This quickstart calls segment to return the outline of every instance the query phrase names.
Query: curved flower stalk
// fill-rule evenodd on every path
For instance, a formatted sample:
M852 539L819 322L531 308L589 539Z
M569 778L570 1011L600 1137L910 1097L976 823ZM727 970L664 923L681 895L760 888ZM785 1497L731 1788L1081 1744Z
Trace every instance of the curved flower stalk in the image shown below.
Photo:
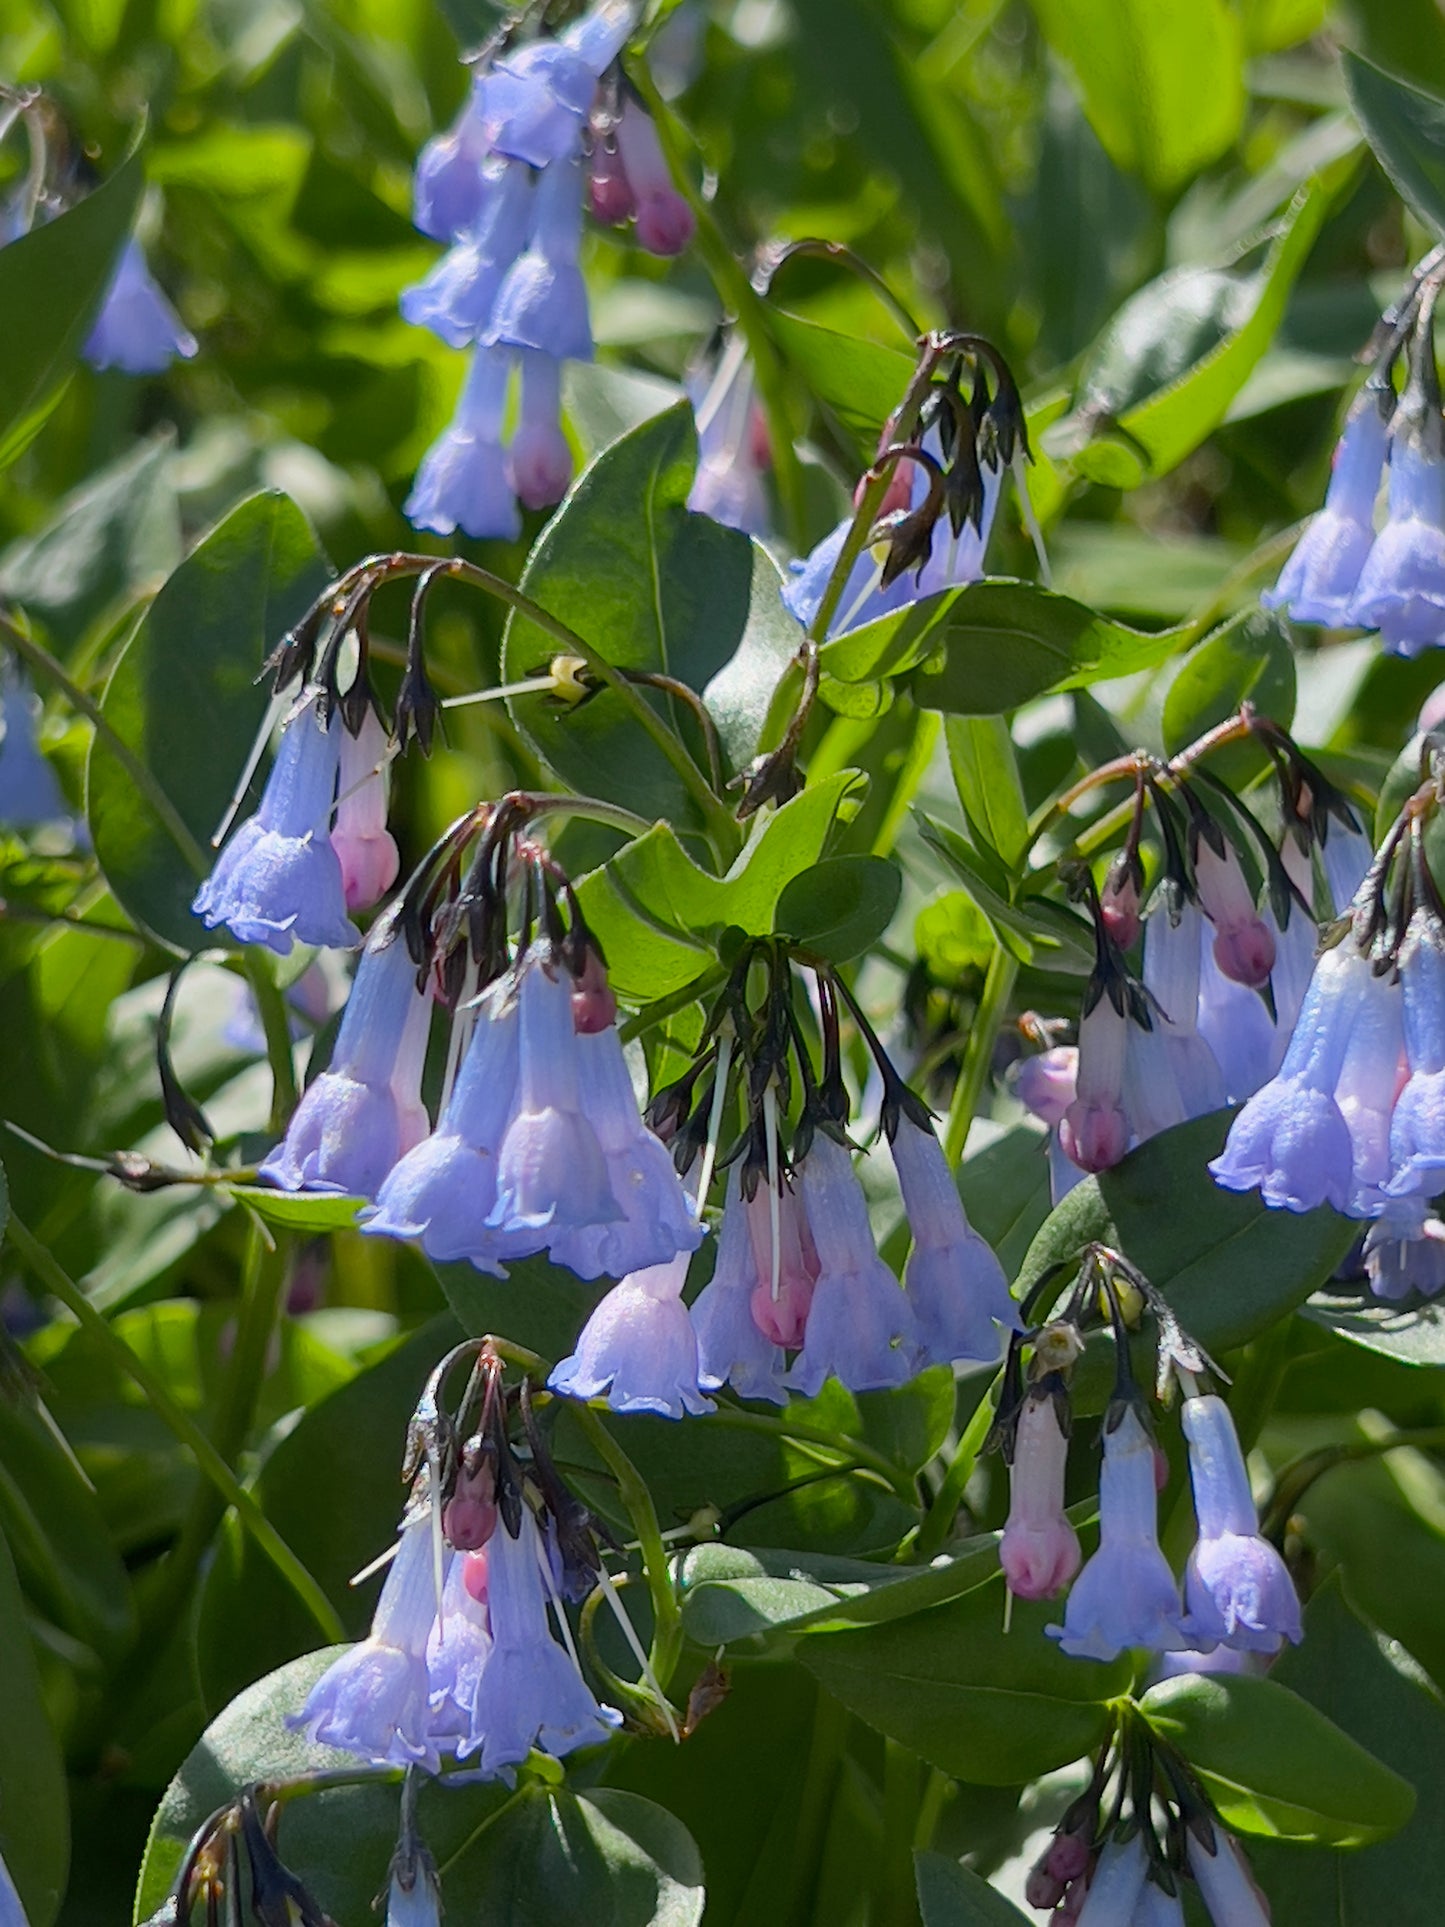
M626 0L600 0L560 33L511 44L478 72L455 126L426 145L415 170L414 218L421 231L450 245L427 278L401 295L402 315L473 356L455 417L424 459L404 510L415 526L439 533L514 541L521 532L520 508L541 509L560 501L573 475L572 452L561 423L561 369L567 360L590 360L593 348L587 293L579 259L584 204L611 226L635 221L638 243L655 254L676 255L693 237L692 209L672 185L650 116L622 78L616 61L633 27L635 9ZM520 421L508 445L504 441L509 386L521 367Z

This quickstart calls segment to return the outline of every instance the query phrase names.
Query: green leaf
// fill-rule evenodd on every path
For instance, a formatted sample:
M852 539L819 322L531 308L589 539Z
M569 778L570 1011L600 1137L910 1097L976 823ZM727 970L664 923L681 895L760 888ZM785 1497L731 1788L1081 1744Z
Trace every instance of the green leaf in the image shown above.
M189 954L225 941L224 933L208 933L189 905L211 859L210 845L267 709L267 697L256 681L264 657L331 579L331 571L303 514L287 496L270 490L246 500L206 537L166 582L116 665L101 705L105 720L148 775L191 841L185 850L154 793L140 784L103 734L93 739L87 775L87 810L95 851L114 894L138 925L171 950Z
M1206 1166L1222 1147L1233 1112L1217 1112L1165 1131L1134 1150L1113 1170L1081 1182L1053 1211L1025 1257L1018 1288L1021 1294L1054 1262L1068 1262L1096 1239L1124 1252L1166 1296L1186 1329L1216 1357L1243 1344L1298 1305L1333 1272L1354 1239L1356 1226L1326 1207L1303 1215L1268 1209L1255 1192L1239 1193L1217 1187ZM1101 1355L1088 1395L1102 1397L1107 1393L1107 1368Z
M182 552L180 520L171 473L175 436L164 432L143 443L65 497L42 527L12 544L0 559L0 592L22 605L67 652L82 639L91 624L160 582L180 563Z
M989 1534L924 1568L870 1564L807 1552L773 1550L749 1551L735 1545L703 1545L687 1555L680 1572L684 1627L690 1637L703 1648L772 1636L839 1631L910 1616L942 1604L987 1583L997 1573L997 1535Z
M900 403L914 373L915 357L911 353L838 331L806 317L775 308L768 309L769 330L812 394L824 404L852 434L864 465L874 460L882 427Z
M1069 1659L1042 1632L1058 1608L1045 1604L1015 1604L1011 1632L1004 1631L1004 1591L1001 1573L994 1578L944 1606L837 1637L803 1641L798 1655L828 1691L872 1727L916 1752L943 1771L976 1784L1002 1786L1030 1780L1074 1760L1097 1744L1107 1725L1107 1701L1128 1683L1128 1659L1106 1666Z
M41 223L0 250L0 312L6 316L5 353L0 359L0 467L12 462L38 432L76 366L133 223L145 180L140 152L134 151L97 190L50 222Z
M1394 75L1348 48L1340 54L1350 102L1372 150L1397 190L1427 227L1445 238L1445 99Z
M1112 487L1131 488L1171 470L1222 422L1231 403L1275 336L1291 290L1327 212L1332 188L1321 182L1300 190L1283 216L1262 264L1252 273L1192 267L1171 269L1134 296L1117 314L1086 359L1072 413L1047 432L1044 445L1057 461L1067 458L1076 474ZM1331 184L1345 161L1325 177Z
M1408 1821L1416 1801L1413 1788L1307 1701L1270 1678L1222 1675L1183 1675L1160 1682L1144 1695L1140 1708L1154 1730L1181 1750L1212 1798L1226 1826L1237 1831L1332 1846L1358 1846L1393 1834Z
M1028 1249L1051 1211L1046 1135L1037 1124L1027 1121L1000 1133L967 1156L959 1171L960 1191L970 1223L994 1249L1008 1277L1016 1276Z
M263 1185L236 1185L229 1187L229 1197L244 1204L269 1223L314 1233L351 1228L355 1224L357 1212L369 1201L364 1197L314 1193L294 1193Z
M684 400L622 436L584 471L533 551L520 585L545 609L562 620L617 667L666 674L702 691L745 647L768 660L791 654L796 633L778 602L776 570L756 566L750 538L686 509L696 463L696 432L691 404ZM527 741L564 782L583 794L605 797L651 819L667 819L682 835L703 827L697 800L668 759L614 693L606 689L576 708L560 708L541 695L510 698L511 712ZM508 617L503 653L504 674L509 681L534 674L560 650L556 640L518 613ZM707 770L704 748L695 719L671 698L645 689L639 692L676 730L700 771Z
M942 1853L918 1850L914 1856L918 1901L924 1927L1020 1927L1027 1917L977 1873Z
M863 685L916 668L910 687L920 706L961 715L997 715L1045 693L1077 688L1153 666L1175 653L1190 632L1186 627L1149 634L1112 621L1083 605L1027 582L995 579L935 593L825 644L819 655L822 668L833 684Z
M1171 684L1164 703L1162 729L1166 754L1171 756L1234 713L1248 700L1260 714L1288 729L1294 714L1296 679L1294 658L1288 637L1277 616L1257 610L1205 640L1185 659ZM1261 750L1241 745L1245 756L1228 753L1211 761L1211 768L1233 786L1265 762Z
M896 864L878 856L851 854L826 858L792 879L781 892L774 913L774 930L807 946L835 964L857 957L883 934L896 911L902 887L902 874Z
M953 716L945 722L945 737L952 774L972 839L996 855L1010 871L1020 859L1028 839L1028 815L1009 726L1002 716Z
M1040 966L1084 976L1092 969L1094 958L1093 940L1087 924L1075 912L1042 896L1025 896L1014 902L1005 893L1009 882L984 854L974 849L965 837L948 825L917 812L920 833L962 881L970 898L988 921L998 941L1023 963L1037 960Z
M17 1887L30 1927L49 1927L56 1916L65 1885L69 1858L69 1805L62 1756L44 1705L23 1600L6 1540L0 1535L0 1647L5 1657L0 1669L0 1853Z
M1342 1927L1367 1927L1386 1919L1395 1927L1434 1927L1445 1866L1445 1701L1406 1651L1360 1621L1333 1575L1312 1597L1304 1614L1305 1641L1284 1653L1272 1668L1271 1677L1316 1707L1344 1731L1413 1784L1418 1797L1414 1814L1394 1839L1357 1851L1321 1853L1269 1842L1252 1842L1249 1856L1281 1919L1328 1920Z
M1445 1306L1434 1300L1404 1306L1379 1299L1364 1286L1354 1291L1336 1286L1315 1292L1300 1309L1303 1317L1334 1332L1357 1345L1405 1365L1434 1366L1445 1364Z
M686 853L669 823L659 823L579 882L578 891L584 914L605 950L614 987L627 1001L650 1001L681 989L716 963L711 938L730 923L751 936L771 933L778 901L787 883L819 862L843 800L859 781L856 771L842 771L812 786L774 813L761 813L752 820L746 845L724 879L708 874Z
M1230 147L1239 132L1245 107L1242 35L1238 11L1223 0L1032 0L1049 44L1074 71L1092 125L1116 165L1141 176L1160 194L1170 194Z

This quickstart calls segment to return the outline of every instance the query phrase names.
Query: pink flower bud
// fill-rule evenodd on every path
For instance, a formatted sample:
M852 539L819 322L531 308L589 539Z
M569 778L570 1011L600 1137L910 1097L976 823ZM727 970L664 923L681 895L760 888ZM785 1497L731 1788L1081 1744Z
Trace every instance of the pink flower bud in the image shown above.
M1068 1885L1048 1871L1045 1865L1040 1864L1033 1867L1027 1876L1024 1893L1027 1904L1040 1910L1057 1908L1064 1899Z
M773 1292L773 1243L771 1194L764 1182L747 1202L746 1211L757 1281L749 1299L755 1326L774 1343L789 1349L800 1348L820 1266L800 1191L785 1186L778 1198L778 1290Z
M1078 1051L1076 1046L1055 1046L1035 1056L1020 1060L1014 1067L1011 1076L1015 1094L1025 1107L1051 1129L1058 1125L1076 1098Z
M591 160L589 179L589 203L594 217L603 225L622 226L636 213L636 199L616 147L609 148L599 143L594 149Z
M663 256L679 254L693 238L695 223L691 208L672 183L652 119L638 103L629 100L617 126L617 140L620 158L637 205L636 228L638 241L647 251Z
M1063 1512L1064 1477L1068 1447L1053 1397L1029 1395L1020 1413L1010 1474L1011 1505L1000 1546L1000 1560L1011 1593L1032 1601L1056 1596L1069 1584L1082 1563L1078 1537Z
M476 1552L486 1545L496 1528L498 1512L495 1496L495 1479L491 1461L484 1459L474 1472L460 1471L453 1494L446 1504L443 1515L443 1533L449 1544L459 1551Z
M1091 1855L1090 1843L1091 1829L1084 1834L1064 1832L1055 1835L1045 1857L1045 1865L1061 1882L1068 1883L1078 1878L1087 1869Z
M389 740L374 711L369 710L356 738L342 727L338 783L339 799L330 840L340 864L346 905L350 911L365 909L378 902L397 878L400 852L386 828L387 792L383 769Z
M1104 993L1081 1022L1077 1076L1077 1096L1059 1124L1060 1143L1069 1160L1087 1172L1100 1172L1118 1163L1126 1153L1131 1133L1129 1120L1121 1102L1129 1023Z
M1105 929L1113 943L1122 951L1130 950L1136 942L1140 932L1140 896L1135 875L1130 867L1121 868L1116 864L1110 870L1100 897L1100 913Z
M1222 858L1202 838L1193 857L1199 907L1215 928L1213 951L1215 961L1223 975L1250 988L1260 988L1267 982L1275 964L1275 936L1258 914L1235 851L1228 844Z
M572 993L572 1013L574 1028L579 1035L591 1035L607 1029L616 1022L616 1002L609 983L605 965L597 951L589 946L581 973L574 979Z
M487 1604L489 1584L488 1556L484 1549L465 1554L462 1571L463 1583L467 1592L473 1600L482 1605Z

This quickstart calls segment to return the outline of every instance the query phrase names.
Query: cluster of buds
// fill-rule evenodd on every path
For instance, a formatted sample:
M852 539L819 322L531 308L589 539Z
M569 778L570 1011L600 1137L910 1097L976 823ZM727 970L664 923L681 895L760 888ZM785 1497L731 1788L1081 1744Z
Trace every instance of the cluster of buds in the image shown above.
M1127 1259L1104 1246L1089 1247L1062 1313L1012 1338L992 1440L1009 1464L1011 1505L999 1552L1009 1591L1022 1599L1054 1598L1070 1587L1062 1623L1046 1629L1070 1655L1108 1662L1125 1650L1274 1652L1301 1637L1299 1600L1279 1553L1260 1533L1245 1462L1228 1407L1218 1395L1199 1391L1197 1378L1218 1369L1180 1327L1167 1303ZM1082 1567L1078 1538L1063 1509L1070 1430L1069 1379L1090 1325L1102 1319L1113 1330L1117 1381L1103 1421L1098 1550ZM1147 1310L1158 1333L1155 1397L1163 1403L1179 1380L1186 1393L1181 1409L1199 1534L1185 1571L1183 1593L1157 1542L1157 1494L1168 1469L1154 1442L1148 1401L1131 1374L1128 1335ZM1040 1294L1058 1279L1049 1272L1035 1289Z
M1087 1789L1070 1805L1028 1877L1024 1897L1036 1909L1051 1911L1052 1927L1184 1927L1186 1893L1193 1887L1217 1927L1268 1927L1270 1912L1237 1841L1223 1827L1185 1759L1132 1708L1124 1708L1097 1759Z
M455 125L424 148L415 171L415 224L449 248L427 278L400 297L403 316L472 355L455 418L424 459L404 511L417 528L512 540L521 533L519 503L533 510L559 501L572 475L572 455L560 422L562 364L592 358L593 343L586 288L579 263L584 198L600 220L615 226L634 220L638 241L655 254L676 255L693 236L692 210L672 184L652 120L621 74L616 61L632 29L634 10L627 0L600 0L562 32L521 40L522 19L509 21L477 57L469 97ZM503 440L513 368L522 376L519 421L508 446Z
M603 1303L550 1383L579 1397L609 1394L616 1409L677 1409L677 1386L665 1402L642 1403L637 1390L648 1379L660 1384L664 1329L682 1352L680 1318L691 1323L698 1394L730 1385L739 1396L783 1403L790 1389L814 1397L831 1375L856 1392L898 1386L932 1362L996 1361L1001 1348L998 1326L1013 1329L1017 1316L998 1260L968 1222L927 1109L904 1085L844 982L825 965L813 963L811 1001L783 941L761 938L744 944L709 1015L698 1057L686 1073L654 1098L649 1118L703 1198L719 1163L728 1171L712 1279L687 1312L680 1306L681 1270L625 1280ZM914 1242L901 1282L879 1256L846 1132L850 1104L841 1069L841 1005L849 1007L876 1060L883 1083L882 1120ZM815 1062L807 1031L816 1026L821 1057Z
M1028 513L1024 466L1029 454L1023 405L1015 379L999 351L981 337L965 334L923 336L917 371L903 402L884 427L875 464L858 483L858 494L886 474L889 483L868 543L851 570L827 629L830 637L864 625L921 596L980 579L1006 470L1011 470ZM783 590L784 603L800 622L811 626L853 527L848 516L793 569L794 577Z
M1365 1271L1376 1294L1391 1299L1437 1292L1445 1282L1445 1232L1431 1202L1445 1184L1445 907L1427 857L1428 832L1441 807L1445 768L1440 749L1427 736L1421 783L1390 828L1344 915L1334 924L1311 977L1278 1073L1244 1105L1212 1170L1218 1182L1239 1191L1258 1187L1266 1203L1302 1212L1324 1203L1372 1224L1365 1245Z
M203 1918L209 1923L242 1919L243 1896L249 1896L250 1916L264 1927L337 1927L302 1881L280 1859L276 1845L282 1806L264 1785L243 1787L237 1797L207 1817L189 1843L169 1896L142 1927L188 1927L198 1907L205 1907Z
M401 1474L412 1491L367 1638L347 1650L319 1678L291 1723L315 1740L379 1765L412 1766L435 1775L446 1755L487 1779L512 1772L534 1748L557 1758L607 1740L622 1716L599 1701L583 1675L566 1607L584 1602L598 1587L614 1604L625 1633L636 1642L601 1559L610 1537L561 1479L542 1435L525 1379L508 1388L504 1363L490 1340L460 1344L435 1367L409 1426ZM445 1404L446 1380L463 1360L472 1364L456 1407Z
M1365 353L1371 371L1348 416L1337 448L1324 507L1313 517L1264 604L1283 609L1299 623L1378 630L1385 649L1409 657L1445 641L1445 432L1435 348L1434 317L1445 269L1445 249L1436 247L1417 268L1403 298L1384 314ZM1377 498L1388 466L1388 514L1376 531ZM1396 368L1403 361L1406 375L1397 395Z
M150 271L140 241L127 236L100 309L82 349L85 360L97 370L115 369L134 376L161 373L177 358L193 358L199 347ZM0 247L53 220L86 195L96 183L89 161L69 133L56 105L38 89L0 86L0 140L15 126L23 126L30 144L30 165L0 205Z
M1076 1057L1051 1054L1046 1064L1019 1072L1019 1093L1056 1135L1055 1188L1060 1194L1083 1173L1103 1171L1159 1130L1252 1096L1279 1066L1314 964L1317 906L1330 918L1348 903L1369 860L1369 844L1349 803L1281 728L1247 709L1166 765L1142 751L1090 779L1132 776L1135 805L1125 841L1100 886L1082 863L1067 871L1070 890L1091 912L1096 962L1086 987ZM1210 746L1245 734L1267 749L1276 779L1282 828L1276 841L1244 803L1197 763ZM1140 852L1143 829L1151 814L1163 849L1151 910L1144 916L1145 871ZM1246 861L1263 876L1263 901L1247 877ZM1130 963L1142 940L1142 964Z

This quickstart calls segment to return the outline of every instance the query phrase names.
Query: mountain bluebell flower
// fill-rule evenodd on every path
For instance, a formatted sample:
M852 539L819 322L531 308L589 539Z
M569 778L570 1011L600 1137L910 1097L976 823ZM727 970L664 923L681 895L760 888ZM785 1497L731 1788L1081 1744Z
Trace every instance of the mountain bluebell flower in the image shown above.
M1351 1189L1348 1210L1355 1216L1373 1216L1382 1202L1382 1190L1391 1176L1391 1126L1404 1052L1401 988L1394 971L1378 974L1372 970L1366 982L1334 1093L1350 1133L1352 1148Z
M474 539L516 540L521 532L521 517L509 482L501 436L513 357L502 349L483 347L475 349L452 423L424 457L403 511L414 526L440 534L452 534L459 528Z
M517 1537L499 1528L488 1545L487 1602L493 1645L479 1676L470 1732L457 1749L459 1759L479 1751L481 1771L490 1777L521 1764L534 1746L557 1757L606 1740L621 1720L615 1710L598 1704L571 1655L553 1637L548 1623L543 1541L535 1520L524 1502Z
M1154 1018L1171 1065L1174 1082L1186 1116L1199 1116L1223 1106L1226 1100L1225 1080L1215 1055L1199 1031L1201 972L1201 945L1205 938L1205 921L1195 905L1185 903L1176 921L1159 905L1144 923L1143 983L1155 1001Z
M533 178L530 169L520 163L497 159L489 162L481 177L481 198L476 214L425 278L403 292L398 303L404 319L428 329L449 345L459 348L475 343L489 322L498 291L509 267L526 245L532 221Z
M502 1242L490 1222L496 1196L498 1150L517 1099L520 1029L516 999L500 984L486 994L460 1063L453 1088L433 1133L405 1155L391 1170L377 1193L375 1209L364 1217L363 1230L374 1234L418 1239L429 1256L439 1262L467 1259L480 1269L505 1277L499 1258Z
M1253 990L1268 982L1275 960L1275 944L1272 930L1258 911L1234 848L1226 842L1222 856L1202 837L1193 855L1198 906L1214 928L1213 955L1224 976Z
M1215 1927L1270 1927L1270 1911L1251 1874L1236 1841L1216 1823L1213 1827L1214 1851L1207 1850L1192 1831L1186 1834L1187 1870L1194 1878Z
M1185 1927L1185 1918L1181 1896L1177 1893L1168 1895L1153 1879L1146 1879L1127 1927Z
M1105 1844L1094 1869L1083 1905L1077 1917L1079 1927L1130 1927L1138 1901L1144 1889L1148 1867L1142 1834L1136 1832L1126 1841L1111 1839Z
M1131 1023L1104 989L1080 1021L1075 1098L1059 1124L1059 1141L1067 1157L1084 1172L1098 1172L1119 1163L1130 1145L1131 1124L1123 1103L1124 1071Z
M548 1247L563 1234L626 1220L610 1185L607 1160L593 1124L581 1109L578 1038L573 1021L570 979L552 958L537 951L525 960L517 992L520 1018L519 1098L498 1150L497 1199L489 1221L501 1235L525 1234L513 1243L515 1255Z
M521 349L521 397L519 421L508 450L507 467L512 488L524 507L538 510L561 501L573 474L573 455L561 424L561 363L552 356L536 350Z
M1402 998L1404 1034L1409 1075L1395 1105L1390 1127L1391 1177L1386 1189L1394 1197L1418 1191L1430 1194L1441 1188L1445 1167L1445 938L1426 909L1414 910L1399 957L1399 981Z
M916 1319L923 1358L929 1364L973 1360L994 1364L1002 1353L1002 1330L1020 1329L1017 1306L1010 1295L1003 1269L989 1245L969 1224L944 1152L932 1130L903 1117L899 1118L891 1139L891 1152L914 1245L904 1269L904 1289Z
M1076 1531L1063 1512L1068 1442L1054 1396L1029 1394L1023 1402L1014 1435L1010 1465L1010 1507L998 1551L1010 1593L1029 1601L1055 1597L1072 1581L1079 1569L1082 1556Z
M1383 1300L1398 1301L1416 1295L1432 1298L1445 1288L1445 1224L1430 1211L1425 1198L1414 1195L1387 1199L1366 1234L1363 1251L1363 1265L1372 1293Z
M782 1383L785 1351L758 1322L752 1307L756 1293L769 1291L769 1273L759 1266L749 1222L750 1205L742 1196L740 1169L734 1164L728 1179L712 1278L691 1308L699 1355L699 1386L710 1391L729 1383L740 1398L787 1403ZM765 1212L770 1208L761 1187L758 1194Z
M1221 972L1214 956L1210 925L1195 911L1195 928L1202 933L1196 1026L1219 1066L1227 1101L1235 1104L1252 1096L1278 1071L1292 1029L1293 1018L1280 1001L1281 986L1275 986L1277 1012L1284 1021L1272 1024L1263 999ZM1297 912L1290 925L1304 922Z
M113 368L132 375L160 374L177 358L192 358L197 352L198 345L151 274L140 244L133 238L126 241L100 312L82 351L87 362L98 371Z
M289 1717L286 1724L304 1730L310 1740L350 1751L374 1763L403 1765L416 1762L436 1772L440 1757L430 1724L427 1648L437 1606L430 1520L427 1516L406 1525L389 1568L367 1639L345 1650L313 1686L300 1713Z
M894 1275L878 1256L870 1225L866 1200L847 1149L819 1130L799 1168L803 1198L820 1268L807 1315L802 1348L785 1381L808 1397L816 1397L829 1377L835 1377L850 1391L878 1390L905 1383L920 1369L920 1335L913 1309Z
M338 776L342 725L336 712L323 724L314 701L308 700L288 720L256 813L236 829L192 904L208 929L224 923L242 943L259 943L287 956L296 942L323 947L351 948L359 942L359 933L347 918L343 873L329 834Z
M598 78L619 54L631 30L632 12L624 0L602 0L555 38L538 39L496 61L479 82L480 111L492 150L544 170L575 155L580 149Z
M652 254L666 258L681 253L693 239L696 221L688 202L674 186L652 118L637 100L628 98L616 128L617 149L632 198L637 242Z
M1320 850L1320 859L1335 916L1343 915L1350 905L1370 866L1374 852L1372 841L1363 831L1332 821L1327 837Z
M13 1880L4 1859L0 1856L0 1927L29 1927L26 1914Z
M1416 414L1403 396L1395 417L1389 465L1389 514L1363 567L1351 610L1351 620L1364 627L1379 629L1385 649L1408 657L1445 640L1445 452L1438 404Z
M51 763L38 748L37 729L40 708L25 674L7 658L0 667L0 824L21 830L65 818L69 812Z
M1067 1599L1063 1625L1045 1629L1072 1656L1109 1661L1128 1648L1142 1647L1157 1651L1175 1650L1191 1643L1180 1626L1181 1609L1178 1587L1157 1542L1156 1450L1138 1410L1130 1404L1112 1427L1106 1419L1099 1503L1099 1548L1077 1577Z
M423 234L448 243L474 225L484 208L490 192L485 166L491 149L484 118L482 81L474 78L465 104L449 131L427 142L418 159L413 182L413 223Z
M388 1885L385 1927L441 1927L441 1905L439 1888L434 1868L427 1867L416 1871L409 1886L405 1883L399 1870L393 1868Z
M670 1262L628 1275L601 1300L580 1334L575 1352L555 1366L547 1381L553 1390L569 1398L592 1399L606 1395L612 1409L621 1413L649 1412L673 1418L713 1411L715 1403L700 1392L698 1340L682 1297L690 1254L681 1251Z
M259 1174L285 1189L332 1190L373 1199L396 1162L427 1136L430 1120L419 1095L431 1014L431 997L416 988L416 967L401 936L388 920L371 937L361 958L329 1066L307 1089L292 1118L284 1140L261 1165Z
M1199 1536L1188 1562L1184 1582L1185 1628L1194 1642L1260 1652L1276 1652L1286 1638L1296 1643L1302 1638L1299 1600L1278 1551L1260 1535L1247 1470L1228 1405L1215 1395L1186 1397L1182 1411Z
M594 1032L576 1035L574 1048L579 1110L592 1129L605 1159L607 1181L622 1216L575 1226L550 1242L551 1258L586 1279L606 1274L618 1279L669 1263L678 1252L691 1253L702 1241L703 1231L693 1206L682 1187L668 1150L642 1121L617 1030L610 1024Z
M1357 621L1353 609L1360 578L1374 541L1374 511L1384 469L1393 392L1368 382L1352 407L1336 450L1324 507L1310 520L1274 587L1260 598L1266 608L1282 608L1297 622L1336 628L1351 626Z
M529 245L510 266L497 292L489 324L480 337L485 344L536 350L557 360L593 358L593 346L586 287L578 260L582 215L582 175L580 158L558 160L546 168L535 187Z
M1303 1212L1327 1201L1343 1212L1349 1209L1353 1192L1354 1148L1348 1123L1335 1096L1355 1022L1369 990L1370 964L1348 937L1319 959L1278 1075L1248 1100L1234 1121L1222 1153L1209 1166L1219 1184L1238 1191L1258 1187L1267 1204Z
M454 1553L446 1570L440 1610L429 1634L426 1652L430 1695L430 1732L446 1751L452 1751L471 1734L473 1711L482 1673L492 1650L488 1596L489 1552L484 1549Z
M355 737L343 729L340 752L338 801L330 839L341 866L346 906L351 911L368 909L380 901L396 880L400 861L398 847L387 829L387 785L385 769L388 738L374 710L369 708Z
M688 378L688 392L694 404L699 444L698 464L687 507L718 522L761 537L771 532L771 514L762 475L767 453L766 425L759 422L752 371L741 338L736 338L727 348L710 380L696 373Z

